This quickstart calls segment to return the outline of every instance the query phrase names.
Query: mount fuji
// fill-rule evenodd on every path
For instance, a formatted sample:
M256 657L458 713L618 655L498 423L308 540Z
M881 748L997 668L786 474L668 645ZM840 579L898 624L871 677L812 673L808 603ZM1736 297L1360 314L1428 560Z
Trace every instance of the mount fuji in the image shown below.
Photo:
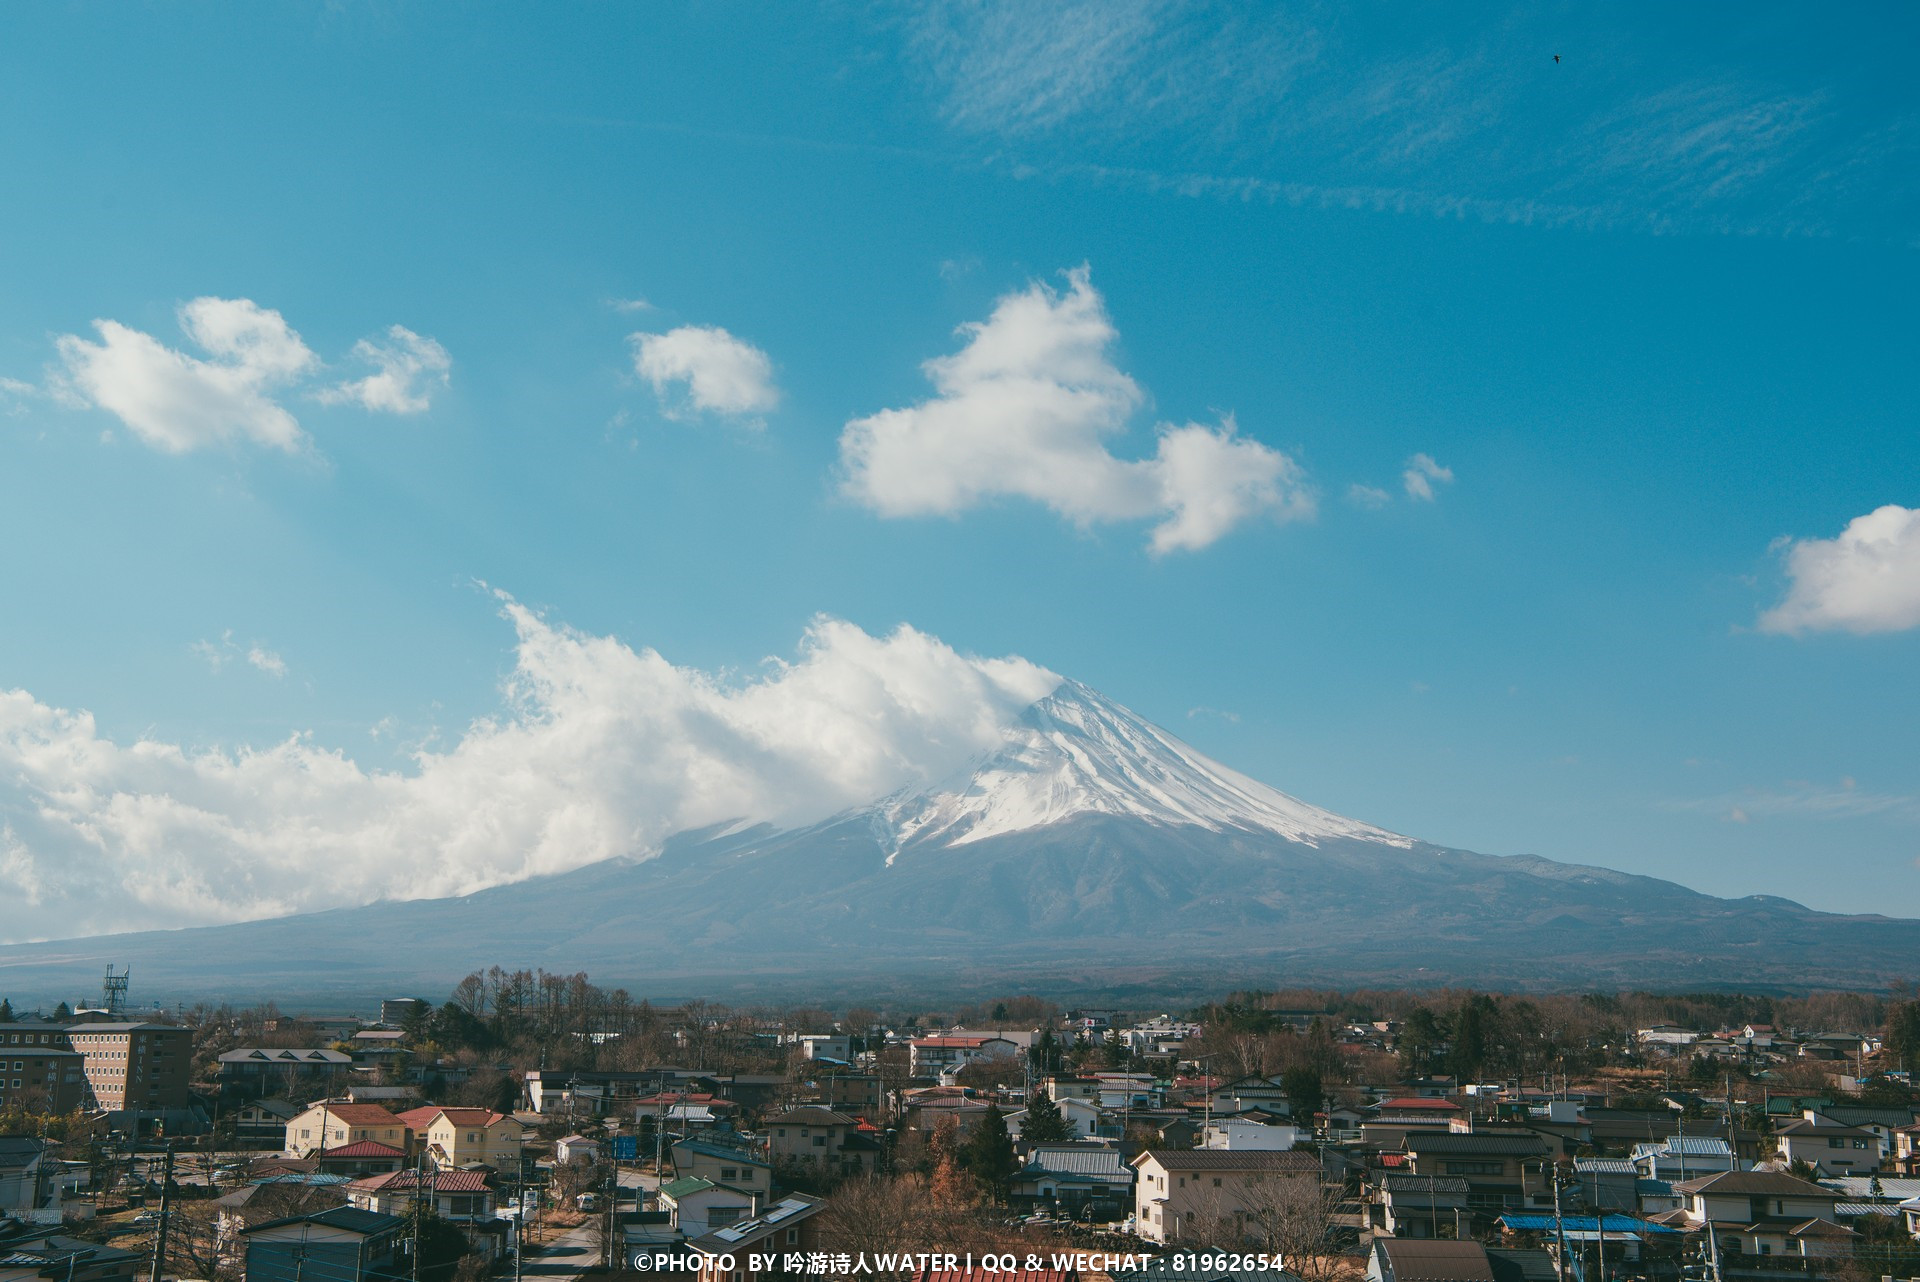
M682 834L648 857L620 858L451 899L393 901L258 922L0 948L0 990L66 996L87 990L108 962L132 967L151 996L313 998L436 986L490 965L578 971L643 994L833 1001L1035 990L1147 1001L1274 984L1532 987L1880 987L1920 951L1920 921L1823 914L1777 897L1716 898L1667 881L1529 856L1490 856L1433 845L1321 809L1231 770L1089 688L1069 680L1024 711L997 748L955 774L794 829L736 823Z

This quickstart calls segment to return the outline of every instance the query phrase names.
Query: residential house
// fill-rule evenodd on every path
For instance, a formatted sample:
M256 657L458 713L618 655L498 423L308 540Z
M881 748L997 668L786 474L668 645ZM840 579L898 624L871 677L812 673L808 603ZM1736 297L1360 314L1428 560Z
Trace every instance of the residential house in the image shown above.
M1148 1149L1133 1158L1135 1173L1135 1233L1147 1241L1165 1244L1202 1238L1215 1246L1234 1237L1234 1226L1247 1226L1271 1210L1280 1181L1320 1179L1320 1159L1311 1152L1262 1150L1240 1151Z
M1003 1037L986 1035L940 1035L913 1039L909 1045L910 1076L931 1080L975 1062L1015 1055L1021 1050L1014 1042Z
M1545 1139L1532 1134L1508 1132L1449 1132L1443 1133L1408 1132L1404 1142L1409 1173L1417 1175L1456 1176L1469 1181L1468 1205L1480 1220L1490 1220L1503 1211L1527 1209L1530 1190L1537 1181L1528 1181L1528 1171L1548 1160L1552 1151Z
M930 1136L946 1118L952 1118L962 1134L967 1133L984 1118L992 1105L959 1088L941 1087L906 1092L903 1102L903 1125L907 1131Z
M362 1140L315 1153L311 1159L316 1171L354 1179L392 1171L411 1165L410 1156L406 1149L372 1140Z
M245 1242L244 1231L251 1226L273 1220L336 1208L347 1204L346 1181L338 1180L325 1183L287 1182L277 1178L249 1183L215 1199L215 1260L227 1273L238 1274L244 1264Z
M810 1095L813 1102L825 1107L858 1115L871 1115L879 1112L884 1102L884 1091L881 1079L877 1074L824 1071L804 1082L805 1095Z
M1884 1162L1892 1157L1895 1146L1894 1136L1902 1129L1920 1121L1920 1111L1910 1105L1890 1108L1836 1104L1802 1112L1808 1120L1826 1124L1857 1127L1871 1133L1876 1137L1880 1159Z
M1703 1036L1699 1031L1673 1025L1658 1025L1636 1030L1635 1039L1644 1048L1671 1054L1691 1046Z
M677 1178L691 1176L730 1186L762 1198L771 1194L771 1164L742 1149L698 1139L680 1139L672 1145L673 1166Z
M763 1199L759 1194L702 1178L688 1176L663 1183L658 1189L660 1205L671 1214L670 1223L681 1236L694 1238L749 1218L760 1210Z
M264 1222L244 1229L246 1282L311 1282L318 1277L331 1282L370 1282L399 1275L405 1270L397 1260L409 1221L397 1216L346 1206Z
M1682 1230L1627 1215L1555 1215L1551 1211L1505 1212L1496 1223L1503 1234L1517 1234L1554 1243L1557 1252L1559 1240L1564 1240L1570 1250L1569 1264L1578 1271L1584 1258L1592 1260L1603 1246L1609 1261L1632 1269L1639 1264L1648 1238L1659 1238L1678 1245Z
M826 1109L811 1106L792 1109L767 1118L760 1129L774 1161L808 1165L831 1171L872 1173L881 1147L863 1128L858 1118Z
M1579 1158L1573 1162L1573 1186L1571 1191L1586 1210L1599 1213L1610 1212L1637 1213L1640 1209L1637 1187L1641 1178L1639 1169L1631 1160L1614 1158Z
M1373 1226L1386 1235L1401 1238L1431 1239L1440 1237L1443 1229L1450 1238L1465 1238L1472 1218L1467 1205L1469 1185L1465 1178L1454 1176L1423 1176L1388 1174L1380 1177L1374 1201Z
M1250 1117L1229 1115L1204 1124L1198 1147L1209 1149L1230 1150L1266 1149L1285 1150L1295 1148L1303 1137L1299 1127L1290 1124L1275 1125L1255 1120Z
M578 1134L571 1134L555 1141L554 1160L559 1166L577 1163L592 1164L599 1161L600 1148L597 1141Z
M287 1124L302 1111L286 1100L269 1098L251 1101L226 1114L233 1124L234 1142L239 1147L249 1149L284 1149Z
M1872 1132L1857 1127L1828 1124L1802 1118L1776 1126L1773 1137L1778 1153L1788 1162L1804 1161L1826 1175L1843 1175L1877 1170L1880 1165L1879 1139Z
M803 1058L809 1060L827 1060L845 1064L852 1060L852 1037L848 1034L795 1034L790 1041L799 1049Z
M1031 1149L1024 1166L1011 1178L1009 1189L1014 1204L1058 1206L1078 1217L1085 1211L1102 1220L1118 1218L1132 1207L1135 1172L1117 1149L1092 1144L1040 1144Z
M1723 1262L1745 1256L1829 1257L1850 1252L1853 1232L1839 1225L1834 1215L1839 1194L1782 1172L1727 1172L1675 1184L1675 1191L1684 1198L1683 1208L1662 1218L1670 1225L1708 1233Z
M1472 1240L1449 1241L1389 1237L1375 1239L1368 1260L1366 1282L1497 1282L1485 1247Z
M415 1207L425 1200L441 1218L464 1224L490 1221L496 1217L497 1190L490 1172L475 1170L431 1170L424 1173L413 1167L354 1180L344 1187L349 1203L360 1209L394 1215L412 1214Z
M1897 1173L1907 1176L1920 1176L1920 1123L1895 1130L1890 1137L1892 1143L1891 1166Z
M324 1150L370 1140L405 1152L409 1149L411 1135L407 1123L381 1106L326 1100L309 1106L287 1121L285 1128L285 1153L304 1157Z
M249 1099L280 1092L292 1093L318 1082L330 1089L352 1069L353 1057L345 1053L326 1048L236 1048L218 1056L219 1087L222 1095Z
M1743 1165L1726 1139L1710 1136L1672 1135L1663 1140L1633 1145L1630 1159L1643 1177L1670 1182L1679 1182L1713 1174L1741 1170Z
M69 1236L54 1226L32 1226L0 1220L0 1282L131 1282L145 1273L146 1257L140 1253Z
M1291 1106L1279 1077L1249 1074L1221 1083L1210 1092L1209 1105L1214 1115L1233 1114L1257 1108L1284 1116L1291 1116Z
M792 1193L755 1215L692 1240L687 1248L703 1259L697 1271L698 1282L758 1282L762 1277L775 1278L800 1274L804 1269L787 1264L788 1258L825 1250L827 1245L818 1216L825 1206L824 1199ZM755 1268L755 1261L772 1260L771 1268Z
M37 1138L8 1136L0 1138L0 1218L10 1217L21 1221L58 1224L61 1220L61 1182L54 1177L54 1163L48 1159L45 1143Z
M408 1129L412 1152L425 1152L437 1166L446 1169L478 1164L502 1171L519 1172L522 1163L523 1125L512 1116L481 1108L427 1106L400 1113L397 1117Z

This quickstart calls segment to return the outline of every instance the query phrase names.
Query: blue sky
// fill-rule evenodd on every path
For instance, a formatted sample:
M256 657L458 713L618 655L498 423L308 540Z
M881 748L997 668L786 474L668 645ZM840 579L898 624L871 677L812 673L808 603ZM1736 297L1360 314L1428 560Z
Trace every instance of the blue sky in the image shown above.
M1919 914L1920 440L1914 370L1920 109L1910 89L1911 10L1429 8L1385 11L1145 3L1101 5L604 6L475 12L454 5L36 6L13 11L0 61L0 509L6 525L0 719L0 867L22 887L0 937L223 917L486 884L634 845L708 812L662 799L727 774L702 804L804 818L797 796L840 799L949 764L1025 695L1032 672L959 658L1013 656L1093 685L1242 771L1339 812L1448 845L1607 864L1727 894L1778 893L1827 909ZM655 716L644 745L591 727L607 708Z

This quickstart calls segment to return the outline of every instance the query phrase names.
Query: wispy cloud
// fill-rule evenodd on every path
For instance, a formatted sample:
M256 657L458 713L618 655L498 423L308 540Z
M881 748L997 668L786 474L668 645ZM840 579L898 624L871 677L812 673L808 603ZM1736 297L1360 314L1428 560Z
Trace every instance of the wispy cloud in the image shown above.
M1410 499L1429 502L1435 499L1435 485L1451 484L1455 478L1451 469L1441 465L1426 453L1416 453L1408 459L1402 475L1403 488Z
M1907 244L1920 201L1899 176L1916 156L1916 123L1852 80L1797 85L1740 63L1671 57L1629 25L1660 20L1596 13L1575 24L1520 8L1461 42L1456 28L1411 19L1389 34L1352 13L1320 9L1248 10L1207 0L1164 0L1037 6L1008 0L926 4L907 42L945 120L962 136L988 136L1005 145L995 160L1011 173L1071 180L1121 180L1183 195L1550 227L1599 227L1660 233L1873 234Z
M369 411L413 415L428 410L433 393L449 385L452 359L441 343L394 324L382 338L360 340L351 351L352 358L375 371L357 380L345 381L320 391L318 397L322 402L356 404Z
M287 664L277 652L258 642L243 646L236 643L232 629L226 629L216 638L197 641L188 647L190 651L205 662L213 673L219 674L230 664L242 661L263 673L277 679L284 677L288 671Z
M1772 788L1756 788L1704 797L1681 799L1664 803L1662 808L1677 812L1708 814L1730 822L1743 824L1766 818L1799 818L1825 820L1844 820L1875 816L1887 816L1920 821L1920 795L1874 792L1860 788L1850 776L1833 783L1792 780Z

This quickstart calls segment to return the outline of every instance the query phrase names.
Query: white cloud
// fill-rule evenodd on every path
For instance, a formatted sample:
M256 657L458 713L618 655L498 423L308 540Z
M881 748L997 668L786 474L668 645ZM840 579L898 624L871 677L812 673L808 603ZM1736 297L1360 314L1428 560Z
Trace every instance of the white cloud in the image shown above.
M1834 539L1804 539L1785 543L1785 566L1791 584L1783 601L1760 617L1760 627L1768 632L1797 634L1810 631L1837 630L1863 634L1920 628L1920 510L1888 504L1854 520Z
M346 381L322 390L317 396L325 403L352 403L370 411L403 414L421 413L428 409L433 392L450 384L451 358L445 347L432 338L424 337L398 324L391 326L382 340L363 339L353 347L352 357L375 368L375 372L357 380Z
M1356 483L1349 486L1347 493L1348 500L1358 506L1372 510L1378 510L1391 502L1391 494L1380 488Z
M90 714L47 706L23 691L0 692L0 878L34 893L0 896L0 939L242 919L374 900L458 894L616 856L646 856L674 832L733 819L803 824L913 782L944 776L995 745L1018 712L1057 685L1058 677L1022 659L973 659L910 627L875 637L848 623L821 618L809 628L798 657L742 682L672 665L656 653L558 627L503 596L501 607L518 632L517 659L497 714L476 721L445 751L417 750L407 771L374 770L298 734L266 748L198 749L147 738L124 744L102 736Z
M276 678L284 677L288 667L277 652L256 645L249 648L246 657L249 664L261 671Z
M739 418L771 411L779 402L779 392L774 382L772 361L764 351L716 326L681 326L662 334L638 333L631 335L636 373L648 380L671 418L688 409ZM685 395L682 405L672 402L677 390Z
M277 311L262 308L249 300L201 297L181 305L177 313L181 328L211 359L204 360L170 348L149 335L111 320L95 320L98 344L75 335L61 335L55 343L63 365L62 388L80 401L112 412L148 445L176 453L240 438L287 451L298 449L305 439L297 420L273 399L317 364L317 359Z
M842 492L885 517L958 514L997 496L1023 497L1043 504L1082 527L1098 522L1159 518L1150 542L1156 553L1204 547L1256 514L1284 520L1311 517L1315 503L1298 465L1285 454L1238 434L1230 416L1218 426L1160 424L1154 457L1127 461L1110 452L1104 439L1122 433L1144 394L1107 356L1117 334L1084 266L1068 273L1064 293L1039 282L1000 298L990 318L960 327L966 342L958 352L923 363L937 394L927 401L849 421L841 435Z
M657 310L654 304L643 298L636 297L632 298L609 298L606 304L616 311L625 314L643 313Z
M1417 453L1408 459L1402 478L1404 489L1409 498L1421 501L1431 501L1435 499L1434 484L1450 484L1454 478L1453 470L1439 465L1429 454Z
M54 340L61 364L51 375L50 393L72 408L101 408L115 415L144 443L172 454L242 440L291 452L306 445L305 431L278 398L311 383L322 363L280 313L247 300L200 297L179 306L176 316L185 335L207 355L205 359L169 347L151 335L111 320L94 320L98 343L70 333ZM451 359L441 344L396 325L379 341L361 340L351 355L376 367L375 374L314 392L322 402L355 404L368 410L408 413L425 410L432 388L446 385Z

